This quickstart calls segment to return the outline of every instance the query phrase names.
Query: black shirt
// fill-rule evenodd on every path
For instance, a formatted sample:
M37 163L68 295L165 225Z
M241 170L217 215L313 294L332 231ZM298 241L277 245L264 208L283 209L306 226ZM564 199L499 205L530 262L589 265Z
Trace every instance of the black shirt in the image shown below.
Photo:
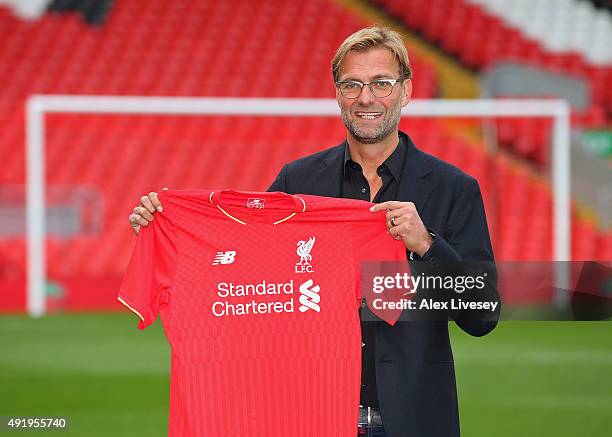
M360 404L374 408L378 408L378 399L376 387L375 358L375 332L377 322L367 321L361 324L362 338L362 370ZM406 153L406 146L400 138L399 143L391 155L378 167L377 172L382 179L382 185L372 202L379 203L397 199L398 190ZM345 146L344 171L342 189L342 197L370 201L370 190L368 182L363 173L362 167L351 159L348 143Z

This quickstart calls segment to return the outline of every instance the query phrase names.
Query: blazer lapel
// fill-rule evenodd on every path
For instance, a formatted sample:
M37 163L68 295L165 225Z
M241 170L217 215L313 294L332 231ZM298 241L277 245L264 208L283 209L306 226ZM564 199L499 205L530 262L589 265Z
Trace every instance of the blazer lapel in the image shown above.
M314 171L311 183L311 191L307 194L339 198L342 192L342 186L343 166L345 142L330 150L330 152L321 162L320 168Z
M435 185L434 179L431 174L430 169L427 163L423 158L422 154L407 135L400 131L400 136L406 146L407 152L405 158L397 200L402 201L408 201L412 202L416 205L417 211L422 212Z

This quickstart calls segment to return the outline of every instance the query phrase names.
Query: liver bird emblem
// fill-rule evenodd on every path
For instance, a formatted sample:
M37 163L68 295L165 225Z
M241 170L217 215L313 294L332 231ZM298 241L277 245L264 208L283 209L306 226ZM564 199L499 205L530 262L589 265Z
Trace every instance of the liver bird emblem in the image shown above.
M296 265L310 265L310 261L313 259L310 253L315 242L315 236L311 236L307 241L303 240L298 241L297 248L296 252L299 257L300 255L300 260Z

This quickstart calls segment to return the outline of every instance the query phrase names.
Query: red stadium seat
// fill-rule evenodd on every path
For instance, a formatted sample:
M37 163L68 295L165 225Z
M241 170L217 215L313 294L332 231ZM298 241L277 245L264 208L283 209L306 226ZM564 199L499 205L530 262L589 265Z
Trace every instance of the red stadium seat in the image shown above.
M0 123L0 153L4 160L0 184L25 184L24 139L24 101L32 93L270 97L333 97L329 60L345 35L363 26L355 16L333 3L321 0L302 3L267 0L255 3L244 0L221 2L172 2L152 0L143 8L130 1L117 1L103 28L90 28L74 16L54 16L32 23L19 22L0 6ZM98 233L48 240L49 272L52 276L121 276L134 241L125 220L138 198L150 189L234 186L242 189L265 190L283 163L341 141L345 130L339 118L121 116L117 115L56 114L47 117L47 181L51 186L84 187L99 195L101 226ZM457 138L443 122L430 119L403 119L402 124L421 148L448 160L477 177L482 186L498 259L550 259L552 244L550 191L520 172L501 156L489 157L484 149ZM445 5L440 0L382 1L394 15L403 17L409 25L435 38L445 48L478 69L502 55L526 53L532 61L544 59L539 45L523 40L494 17L486 17L479 8L454 0ZM541 160L548 143L548 127L528 120L498 123L501 142L526 138L521 150L526 158ZM0 240L0 278L23 276L25 271L25 243L21 238ZM610 257L612 242L592 229L579 227L574 252L576 256ZM429 98L437 96L437 73L433 65L415 55L410 57L415 71L414 97ZM587 67L586 75L604 91L608 72ZM584 115L585 126L602 122L604 103ZM487 194L502 190L506 195L495 209ZM582 68L576 57L563 60L571 68ZM524 210L530 199L538 199L533 208Z

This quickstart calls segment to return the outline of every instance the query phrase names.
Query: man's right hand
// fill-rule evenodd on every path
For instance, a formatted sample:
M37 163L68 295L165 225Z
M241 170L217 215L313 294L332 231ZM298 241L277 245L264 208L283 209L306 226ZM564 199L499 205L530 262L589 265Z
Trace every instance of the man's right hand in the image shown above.
M155 212L162 212L163 210L162 206L158 198L158 194L155 192L151 192L147 195L145 195L140 198L140 204L134 208L133 213L129 215L129 219L130 225L137 236L140 230L141 226L148 226L149 222L153 221Z

